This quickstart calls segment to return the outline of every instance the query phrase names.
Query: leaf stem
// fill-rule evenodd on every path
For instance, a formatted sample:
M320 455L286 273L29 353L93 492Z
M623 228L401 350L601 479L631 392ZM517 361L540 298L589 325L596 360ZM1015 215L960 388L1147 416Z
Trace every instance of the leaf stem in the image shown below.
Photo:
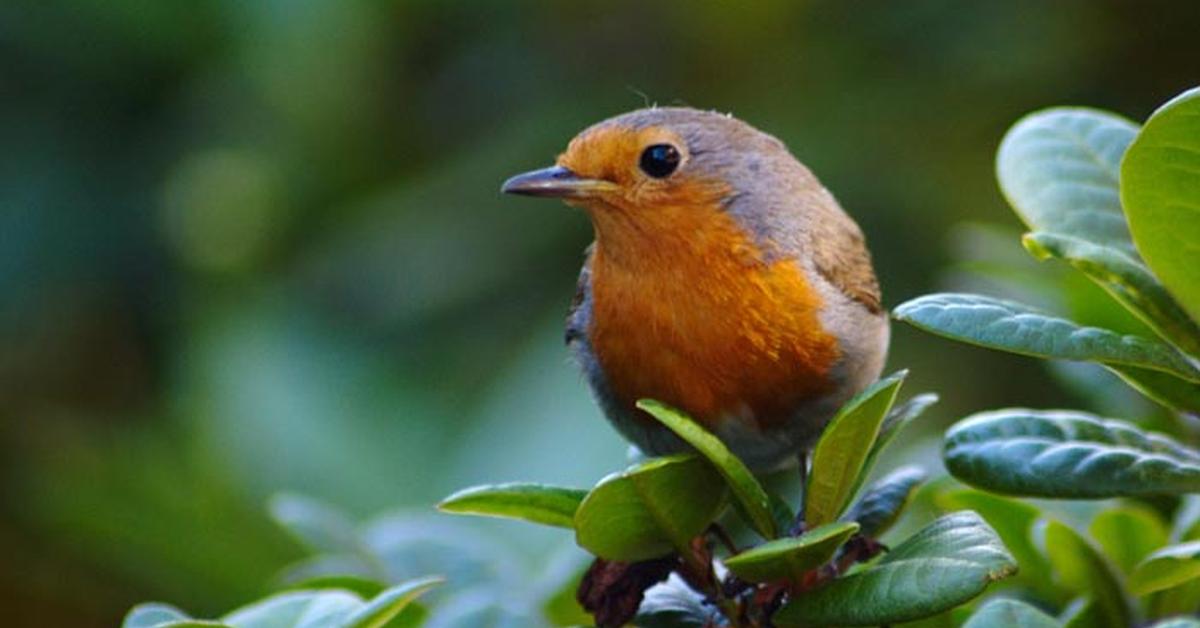
M730 628L747 628L741 619L742 607L736 600L728 599L715 575L711 550L706 539L703 535L692 540L690 551L681 551L680 555L682 563L679 574L688 584L698 591L719 608L729 623Z

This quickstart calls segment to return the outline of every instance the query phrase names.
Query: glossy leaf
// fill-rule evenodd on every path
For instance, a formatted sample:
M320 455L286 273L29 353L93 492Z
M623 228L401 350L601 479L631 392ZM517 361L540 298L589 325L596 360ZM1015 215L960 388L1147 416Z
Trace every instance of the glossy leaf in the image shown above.
M1089 534L1100 545L1105 554L1120 571L1127 575L1133 572L1138 563L1153 551L1167 544L1168 540L1168 531L1164 523L1157 513L1149 507L1136 503L1127 503L1119 506L1103 510L1094 517L1089 527Z
M727 493L723 479L705 459L687 454L654 459L605 478L587 495L576 513L574 524L578 544L596 555L610 560L635 561L657 557L686 546L690 540L704 531L724 507Z
M962 628L1058 628L1062 626L1059 621L1040 610L1030 605L1020 601L1011 599L997 598L984 603L969 619Z
M1200 628L1200 619L1188 617L1174 617L1157 622L1151 625L1150 628Z
M772 512L770 498L759 482L744 463L736 456L716 437L679 410L653 400L646 399L638 402L637 406L662 423L711 462L728 484L740 508L756 531L766 539L775 538L779 533Z
M343 628L380 628L398 619L402 612L420 595L440 582L441 578L424 578L403 583L384 591L367 602L353 592L337 589L291 591L277 594L252 603L230 613L217 622L204 622L161 624L149 624L163 628L181 628L185 626L228 626L232 628L322 628L328 626ZM147 624L128 624L139 609L133 609L122 628L145 628Z
M377 583L385 580L372 557L364 553L351 553L349 554L316 554L290 564L277 574L273 581L272 590L286 590L328 588L318 585L322 582L346 577ZM360 594L364 594L360 586L337 586ZM371 596L382 590L383 586L376 583L377 588ZM318 586L306 586L310 582L317 582Z
M1062 234L1037 232L1024 235L1022 242L1028 251L1040 259L1053 258L1063 260L1095 281L1119 302L1145 322L1161 336L1192 355L1200 355L1200 327L1142 262L1119 249L1094 243L1080 238Z
M172 621L155 625L154 628L241 628L238 626L234 626L213 620L188 619L184 620Z
M442 582L441 578L424 578L403 583L390 588L376 596L343 619L340 625L346 628L381 628L397 616L422 594Z
M237 610L222 618L222 622L236 628L315 628L319 626L336 626L339 622L364 603L360 597L347 591L335 590L303 591L281 593L256 602Z
M1070 527L1060 522L1052 520L1046 524L1044 540L1046 553L1053 569L1067 589L1090 596L1098 608L1097 616L1103 617L1104 625L1114 628L1123 628L1131 625L1132 613L1128 599L1112 567L1094 547Z
M852 496L858 493L862 484L869 476L879 456L904 428L939 401L939 396L934 393L921 393L892 408L888 413L879 429L879 433L869 452L862 471L854 488L851 492Z
M1175 514L1170 537L1174 542L1200 540L1200 494L1192 494L1183 497Z
M799 536L778 539L764 543L723 561L726 567L741 578L751 582L769 582L787 579L799 580L805 572L820 566L829 561L841 545L859 529L859 524L851 522L840 522L823 525L805 532Z
M366 599L372 598L383 592L386 587L376 580L356 575L325 575L311 577L284 585L284 590L306 590L343 589L354 593Z
M825 429L813 450L811 466L804 501L804 518L807 526L814 527L835 521L842 513L862 481L872 448L878 438L883 421L894 402L907 371L900 371L876 382L843 406Z
M508 483L473 487L456 492L438 504L438 509L445 512L517 519L558 527L573 528L575 512L587 494L585 490L529 483Z
M136 606L127 613L121 625L122 628L156 628L172 626L177 626L181 623L186 624L195 621L185 613L173 606L160 603L144 603Z
M926 473L920 467L906 466L898 468L874 483L867 489L844 516L844 520L857 522L861 527L861 533L865 536L875 538L886 532L898 518L915 491L926 478Z
M1200 381L1200 370L1175 348L1156 339L1122 334L1094 327L1086 327L1016 302L978 295L943 293L923 296L900 305L894 312L897 318L924 330L953 339L990 348L1043 358L1097 362L1113 365L1124 365L1163 371L1193 382Z
M938 494L935 499L938 506L947 510L969 509L978 513L992 526L1017 562L1020 568L1014 579L1025 584L1038 595L1047 601L1059 601L1061 594L1052 580L1047 560L1033 542L1034 527L1042 514L1038 508L1025 502L971 489L964 489Z
M910 398L890 410L884 420L877 439L872 448L871 458L875 457L910 423L939 401L939 396L935 393L921 393Z
M997 152L996 171L1000 188L1017 214L1034 230L1076 235L1092 242L1115 247L1135 255L1118 194L1118 174L1120 159L1137 132L1136 124L1111 113L1085 108L1054 108L1033 113L1019 120L1006 134Z
M1060 498L1097 498L1186 493L1200 490L1200 454L1162 435L1145 433L1128 423L1103 419L1081 412L1008 409L980 413L962 420L947 431L944 443L944 461L951 474L969 484L1002 494Z
M990 583L1014 573L1016 565L993 530L976 513L965 511L943 516L889 552L874 566L835 580L825 586L794 598L775 615L775 623L780 626L840 625L859 626L897 623L927 617L957 606L981 593Z
M1170 588L1200 577L1200 540L1166 547L1152 553L1137 565L1130 579L1130 588L1138 596Z
M1149 266L1195 319L1200 321L1200 278L1197 274L1197 261L1200 257L1200 87L1181 94L1165 104L1152 114L1129 148L1121 165L1121 197L1137 247Z

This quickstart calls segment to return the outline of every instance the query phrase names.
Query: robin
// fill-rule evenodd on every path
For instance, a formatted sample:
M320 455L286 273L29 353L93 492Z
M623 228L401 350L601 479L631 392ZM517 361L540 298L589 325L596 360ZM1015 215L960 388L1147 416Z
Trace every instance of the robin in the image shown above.
M808 449L839 406L880 376L888 344L889 325L863 234L826 188L776 138L728 115L675 107L641 109L600 122L577 135L551 167L514 176L503 184L502 193L559 198L586 211L592 222L596 239L588 250L567 320L566 337L603 411L622 435L650 456L686 451L685 443L635 406L637 399L652 398L684 410L718 437L753 469L763 471L783 466Z

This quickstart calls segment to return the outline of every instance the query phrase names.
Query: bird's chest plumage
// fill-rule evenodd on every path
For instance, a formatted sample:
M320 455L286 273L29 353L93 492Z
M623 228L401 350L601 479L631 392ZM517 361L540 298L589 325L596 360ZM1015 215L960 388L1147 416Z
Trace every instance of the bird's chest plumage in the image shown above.
M637 399L650 397L684 409L711 428L726 420L742 420L766 430L790 419L793 410L804 400L830 390L829 372L839 355L837 340L822 328L818 316L822 302L795 260L784 258L768 261L737 224L722 212L684 212L672 218L671 237L608 241L600 237L591 260L592 317L586 333L617 402L631 407Z

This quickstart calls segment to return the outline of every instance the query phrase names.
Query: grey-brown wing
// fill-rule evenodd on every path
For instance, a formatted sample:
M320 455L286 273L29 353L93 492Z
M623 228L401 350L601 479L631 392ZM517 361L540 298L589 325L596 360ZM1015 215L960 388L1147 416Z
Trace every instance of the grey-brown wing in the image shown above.
M814 264L822 276L848 296L876 314L882 312L881 295L879 284L873 269L871 258L861 231L855 222L842 212L831 212L817 223L813 231L812 247Z
M590 295L590 270L592 249L590 245L585 253L586 258L577 281L575 293L570 304L566 320L564 340L569 345L576 340L584 338L588 321L588 305L587 301Z

